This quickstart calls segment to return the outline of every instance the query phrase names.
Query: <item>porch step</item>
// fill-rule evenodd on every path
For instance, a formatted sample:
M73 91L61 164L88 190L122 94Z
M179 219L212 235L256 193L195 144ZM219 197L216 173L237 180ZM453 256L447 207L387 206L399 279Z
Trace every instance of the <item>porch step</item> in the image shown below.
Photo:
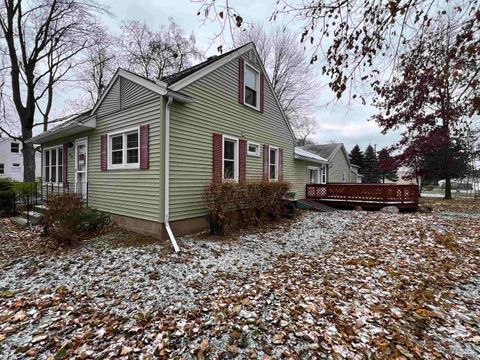
M29 219L31 224L33 224L35 225L39 223L41 219L42 215L43 214L38 212L31 210L33 211L25 211L21 213L21 215L25 220Z
M334 208L326 205L315 201L314 200L302 199L303 200L298 200L297 204L300 209L306 209L319 211L324 212L333 212L338 211Z
M11 221L15 224L23 227L27 225L27 220L25 218L21 217L13 217Z
M34 205L33 209L38 213L39 213L43 214L47 209L46 205L42 205L44 204L40 205Z

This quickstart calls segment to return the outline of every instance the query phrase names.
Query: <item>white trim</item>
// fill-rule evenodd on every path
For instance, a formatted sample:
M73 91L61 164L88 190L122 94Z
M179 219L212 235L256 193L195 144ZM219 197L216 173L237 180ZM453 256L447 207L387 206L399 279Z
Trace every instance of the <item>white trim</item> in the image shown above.
M119 130L113 132L107 133L107 170L112 170L135 169L139 169L140 167L140 131L140 125L135 127ZM132 133L137 131L138 141L138 163L127 163L127 143L126 138L127 134ZM122 164L112 164L111 143L111 138L119 135L123 135L122 146Z
M210 64L188 76L176 82L169 87L170 90L178 91L196 81L200 79L211 72L217 69L254 48L253 42L238 49L227 56L221 59L214 61Z
M247 144L247 155L250 156L260 157L260 144L255 142L248 141ZM250 145L256 146L256 150L253 154L249 149Z
M269 145L268 154L268 179L273 182L278 181L279 163L279 148L275 146ZM271 164L271 161L270 156L271 150L275 150L276 154L275 159L275 164ZM270 167L271 165L275 165L275 178L272 179L270 176Z
M319 184L320 182L321 176L321 172L320 167L316 166L307 166L307 183L311 184L310 183L310 176L309 172L310 170L315 171L317 171L317 175L315 180L315 184Z
M87 136L82 138L76 139L74 145L74 162L75 176L74 181L75 187L75 191L77 191L78 175L79 173L84 174L85 174L85 178L82 182L86 184L88 181L88 140ZM78 151L78 145L82 145L83 143L85 146L85 170L83 171L78 171L78 154L77 149ZM80 189L83 191L83 188Z
M321 166L320 179L320 183L322 184L326 184L327 182L328 173L327 170L328 170L326 165L322 165L324 166Z
M63 162L63 145L54 145L56 146L52 146L45 148L42 149L42 164L41 175L42 181L46 184L53 184L57 185L59 184L63 184L65 179L63 179L63 168L65 165ZM52 160L51 153L52 155L52 150L56 150L56 166L55 164L56 170L56 180L55 182L49 181L48 182L46 178L45 165L46 165L45 158L45 154L48 150L50 152L49 165L49 176L51 180L52 170ZM59 151L57 150L62 149L62 181L60 182L58 181L59 177L58 161L60 157L58 155Z
M239 177L239 138L228 135L224 135L223 133L222 138L222 181L238 181ZM224 148L225 140L231 140L235 142L234 155L234 178L232 179L225 179L224 176Z
M260 96L261 88L260 90L261 85L260 84L261 72L257 68L245 61L244 64L244 71L243 88L244 86L243 93L244 97L243 102L244 105L249 107L255 110L260 111ZM251 105L247 103L246 102L246 88L247 86L245 80L247 67L248 67L256 73L256 89L254 89L256 93L256 106Z
M152 91L161 95L167 95L167 84L163 82L158 81L154 82L148 80L140 76L130 72L121 68L118 68L109 83L107 87L95 105L90 114L94 114L103 101L115 82L120 76L135 83L144 87Z
M165 108L165 146L164 185L164 225L173 247L175 252L179 252L180 250L172 230L171 229L169 223L169 207L170 201L169 197L170 193L170 185L169 187L170 177L169 173L170 167L170 107L173 100L172 96L168 98ZM160 103L163 104L163 101Z

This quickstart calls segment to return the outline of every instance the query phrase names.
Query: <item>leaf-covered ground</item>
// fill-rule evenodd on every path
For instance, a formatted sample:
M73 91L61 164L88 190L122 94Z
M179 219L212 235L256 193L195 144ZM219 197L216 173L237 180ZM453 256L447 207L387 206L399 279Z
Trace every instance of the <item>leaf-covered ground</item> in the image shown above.
M343 358L478 358L480 354L480 256L480 213L469 204L454 203L452 207L442 201L434 213L394 215L372 212L305 213L295 222L278 226L260 233L242 235L228 241L197 238L182 239L183 253L172 255L166 244L133 239L122 233L113 233L85 243L81 247L66 251L49 248L37 230L19 232L3 220L0 235L0 357L73 358Z

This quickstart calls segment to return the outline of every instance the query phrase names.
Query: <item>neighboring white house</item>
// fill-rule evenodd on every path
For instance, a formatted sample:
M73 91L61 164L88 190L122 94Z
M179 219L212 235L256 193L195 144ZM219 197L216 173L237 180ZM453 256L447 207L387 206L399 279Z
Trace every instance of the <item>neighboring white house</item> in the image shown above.
M23 166L22 143L9 138L4 138L0 137L0 178L10 178L19 181L23 181ZM36 164L35 174L36 178L41 176L41 154L38 152L35 157L35 166Z

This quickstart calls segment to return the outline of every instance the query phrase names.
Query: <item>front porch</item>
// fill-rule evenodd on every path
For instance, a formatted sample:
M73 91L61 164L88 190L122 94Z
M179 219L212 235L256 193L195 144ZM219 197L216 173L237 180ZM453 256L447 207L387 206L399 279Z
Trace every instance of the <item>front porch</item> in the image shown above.
M352 208L359 206L370 209L378 209L387 206L395 206L401 209L412 210L416 210L418 206L419 190L417 185L378 184L343 184L332 183L328 184L306 184L306 198L312 200L331 206L347 208Z

